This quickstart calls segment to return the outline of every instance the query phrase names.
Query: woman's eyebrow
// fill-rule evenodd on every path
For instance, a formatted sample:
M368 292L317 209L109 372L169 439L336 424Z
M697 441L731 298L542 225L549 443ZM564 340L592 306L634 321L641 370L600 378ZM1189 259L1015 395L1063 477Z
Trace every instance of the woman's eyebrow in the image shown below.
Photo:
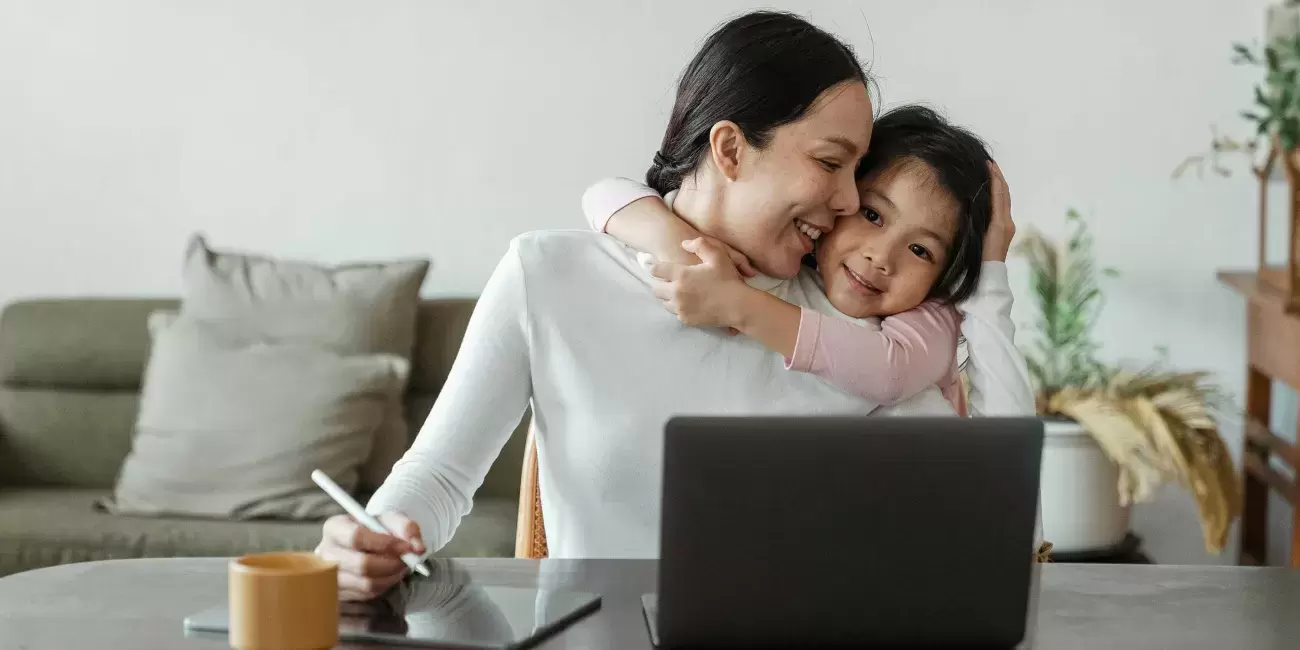
M830 136L822 139L825 142L830 144L837 145L843 148L852 155L856 155L858 152L858 145L851 140L842 136Z

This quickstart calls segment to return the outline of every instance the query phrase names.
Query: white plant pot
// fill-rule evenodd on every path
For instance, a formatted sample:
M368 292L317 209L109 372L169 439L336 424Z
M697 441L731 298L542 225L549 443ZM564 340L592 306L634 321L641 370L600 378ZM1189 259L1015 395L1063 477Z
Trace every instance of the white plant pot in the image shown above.
M1041 477L1042 521L1044 539L1052 544L1054 552L1074 552L1103 549L1120 543L1129 531L1130 507L1119 505L1118 489L1119 470L1082 426L1072 421L1044 420L1045 435Z

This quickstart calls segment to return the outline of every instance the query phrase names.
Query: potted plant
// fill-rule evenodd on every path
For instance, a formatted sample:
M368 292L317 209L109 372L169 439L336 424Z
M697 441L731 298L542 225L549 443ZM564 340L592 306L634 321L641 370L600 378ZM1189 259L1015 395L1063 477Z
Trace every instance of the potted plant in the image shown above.
M1108 365L1099 360L1092 331L1103 300L1098 276L1115 276L1115 270L1096 267L1086 223L1075 210L1067 212L1069 234L1063 247L1031 229L1017 245L1016 252L1027 260L1037 319L1025 357L1036 392L1036 406L1046 425L1042 475L1043 531L1057 551L1095 550L1118 544L1128 532L1130 504L1150 500L1158 486L1175 479L1191 490L1197 502L1206 550L1221 552L1240 507L1239 484L1229 452L1218 433L1215 414L1222 401L1205 373L1169 371L1159 362L1140 368Z
M1267 44L1261 49L1238 43L1233 44L1233 63L1260 68L1264 79L1253 87L1253 105L1240 115L1252 125L1252 134L1246 138L1223 136L1213 127L1209 152L1186 158L1173 172L1175 179L1193 167L1203 176L1207 163L1215 174L1226 177L1232 174L1221 158L1225 155L1239 155L1245 158L1258 183L1258 228L1257 275L1260 282L1283 295L1288 312L1300 313L1300 2L1288 2L1268 8ZM1284 179L1289 214L1281 233L1270 233L1268 208L1271 188ZM1287 252L1285 260L1269 259L1270 238L1283 239Z

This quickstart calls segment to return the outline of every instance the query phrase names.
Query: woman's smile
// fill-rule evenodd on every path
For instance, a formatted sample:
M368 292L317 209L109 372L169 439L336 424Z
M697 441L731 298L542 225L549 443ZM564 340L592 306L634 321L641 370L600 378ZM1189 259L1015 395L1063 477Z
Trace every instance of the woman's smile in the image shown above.
M813 251L816 240L820 238L826 229L811 224L801 219L795 219L793 223L797 238L802 248L802 254L807 255Z

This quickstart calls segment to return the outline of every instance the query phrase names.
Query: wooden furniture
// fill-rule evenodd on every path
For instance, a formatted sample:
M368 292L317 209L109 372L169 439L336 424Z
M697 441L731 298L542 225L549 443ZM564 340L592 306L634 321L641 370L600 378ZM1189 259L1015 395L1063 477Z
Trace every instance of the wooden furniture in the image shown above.
M1041 569L1034 647L1046 650L1093 650L1097 648L1207 650L1249 650L1293 647L1300 634L1300 573L1278 568L1046 564ZM183 617L226 600L226 560L213 557L114 561L59 566L0 578L0 649L77 648L88 650L134 650L138 648L209 649L226 647L221 639L184 637ZM641 594L656 590L656 562L635 560L539 561L511 559L476 559L459 563L477 583L568 588L601 593L602 609L539 645L542 650L568 648L652 650L640 606ZM773 592L779 592L781 574L800 570L799 558L775 558L768 574ZM867 588L888 589L889 585L863 585Z
M1300 487L1295 479L1286 476L1271 465L1273 459L1288 465L1293 474L1300 468L1300 447L1279 437L1269 429L1272 381L1277 381L1300 390L1300 315L1290 313L1291 298L1257 273L1224 271L1218 274L1219 280L1247 298L1247 374L1245 395L1246 413L1244 430L1241 535L1238 562L1244 565L1267 565L1269 490L1276 492L1292 506L1292 520L1289 548L1289 566L1300 567L1300 511L1296 507Z
M1258 182L1258 221L1259 233L1256 271L1257 283L1268 289L1288 313L1300 313L1300 150L1286 150L1275 136L1270 143L1268 152L1262 163L1251 168ZM1287 242L1287 257L1285 263L1280 265L1269 260L1267 254L1270 240L1268 210L1270 188L1277 187L1272 177L1280 164L1284 179L1288 201L1288 216L1284 233L1271 235Z
M525 559L537 559L546 558L548 554L541 504L536 443L533 426L530 419L525 445L524 460L522 470L517 525L515 557Z

